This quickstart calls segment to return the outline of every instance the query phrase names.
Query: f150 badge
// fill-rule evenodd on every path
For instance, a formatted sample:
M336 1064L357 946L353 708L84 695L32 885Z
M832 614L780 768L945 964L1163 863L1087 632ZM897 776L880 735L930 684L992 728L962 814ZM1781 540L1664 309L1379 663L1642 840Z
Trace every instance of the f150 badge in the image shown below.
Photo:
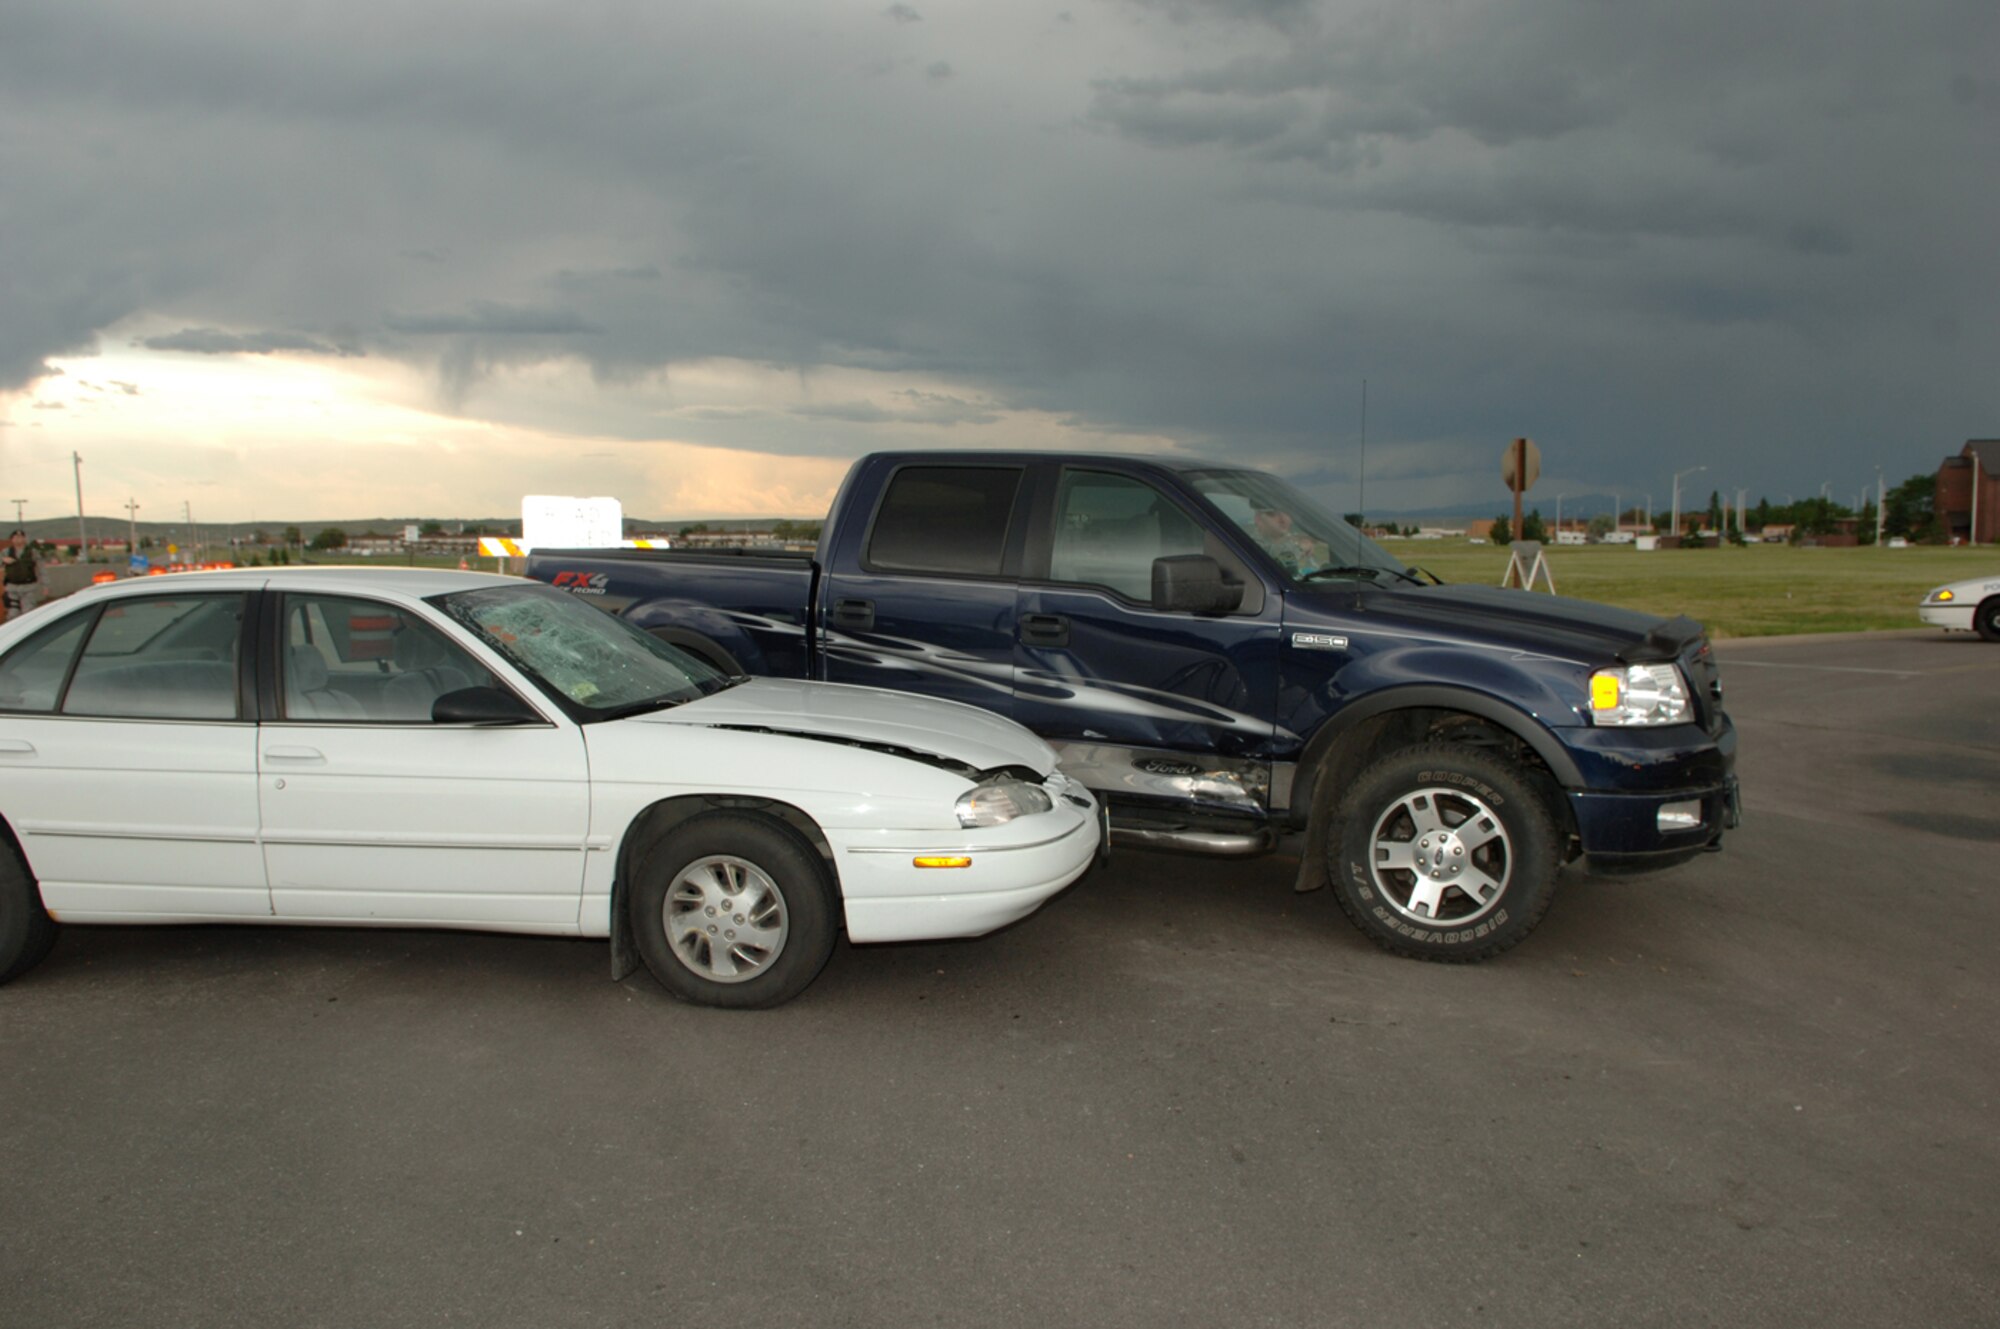
M1295 648L1305 650L1327 650L1340 651L1348 648L1348 637L1329 634L1297 632L1292 635L1291 643Z

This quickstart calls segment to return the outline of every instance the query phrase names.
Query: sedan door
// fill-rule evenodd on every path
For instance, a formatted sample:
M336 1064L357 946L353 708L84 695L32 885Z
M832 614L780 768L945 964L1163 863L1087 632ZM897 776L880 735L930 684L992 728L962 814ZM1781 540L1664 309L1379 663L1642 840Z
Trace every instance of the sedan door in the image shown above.
M246 595L242 592L163 592L109 597L83 608L41 610L49 625L11 650L0 664L0 810L13 830L51 914L64 921L135 922L222 920L271 916L257 836L256 730L240 665Z
M431 705L441 694L474 685L532 694L515 679L498 677L452 636L453 629L416 608L345 595L291 594L273 598L267 649L275 682L263 698L258 764L263 844L275 913L297 921L371 921L569 933L577 930L590 802L587 755L579 728L559 717L523 725L486 727L432 721Z

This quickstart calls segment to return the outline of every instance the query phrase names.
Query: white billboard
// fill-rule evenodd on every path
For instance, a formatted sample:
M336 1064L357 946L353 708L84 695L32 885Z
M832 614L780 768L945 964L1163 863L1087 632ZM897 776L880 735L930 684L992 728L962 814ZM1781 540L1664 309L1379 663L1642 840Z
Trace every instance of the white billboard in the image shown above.
M532 495L522 499L522 546L529 550L536 548L595 548L618 547L623 543L622 505L617 498Z

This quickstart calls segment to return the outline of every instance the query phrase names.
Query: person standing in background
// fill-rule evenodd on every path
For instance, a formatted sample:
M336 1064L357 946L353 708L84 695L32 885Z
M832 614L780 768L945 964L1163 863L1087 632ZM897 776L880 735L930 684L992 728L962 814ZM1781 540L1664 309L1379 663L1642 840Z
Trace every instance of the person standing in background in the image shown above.
M22 529L17 528L11 532L4 550L0 550L0 583L4 583L4 603L0 605L0 623L34 608L40 603L42 590L41 572L37 558Z

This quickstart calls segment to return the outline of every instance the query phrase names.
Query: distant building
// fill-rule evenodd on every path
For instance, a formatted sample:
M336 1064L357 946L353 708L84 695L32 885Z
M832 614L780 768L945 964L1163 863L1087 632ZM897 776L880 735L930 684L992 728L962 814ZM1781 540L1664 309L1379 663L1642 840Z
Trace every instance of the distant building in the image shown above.
M1950 543L1991 543L2000 538L2000 439L1968 440L1959 454L1943 460L1936 475L1933 509L1941 528ZM1977 529L1972 526L1976 507Z
M1468 539L1490 540L1495 520L1482 518L1468 521L1465 530L1465 534Z

